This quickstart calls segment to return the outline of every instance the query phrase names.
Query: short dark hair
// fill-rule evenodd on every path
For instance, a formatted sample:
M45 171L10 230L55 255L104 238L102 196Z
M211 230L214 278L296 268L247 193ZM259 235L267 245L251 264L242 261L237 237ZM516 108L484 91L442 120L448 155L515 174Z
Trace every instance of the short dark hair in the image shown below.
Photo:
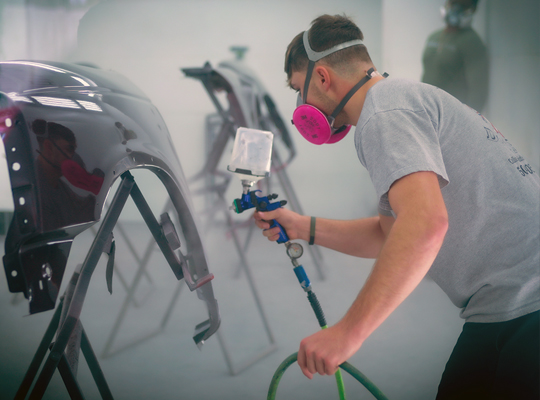
M312 49L319 52L326 50L336 45L349 41L358 39L363 40L364 36L361 30L350 18L345 15L329 15L325 14L315 19L312 23L309 33L309 42ZM284 69L289 82L293 72L302 70L306 68L309 60L303 44L303 31L292 40L288 47L286 52ZM324 58L324 62L328 65L335 66L355 60L359 60L372 63L365 45L356 45L336 52Z

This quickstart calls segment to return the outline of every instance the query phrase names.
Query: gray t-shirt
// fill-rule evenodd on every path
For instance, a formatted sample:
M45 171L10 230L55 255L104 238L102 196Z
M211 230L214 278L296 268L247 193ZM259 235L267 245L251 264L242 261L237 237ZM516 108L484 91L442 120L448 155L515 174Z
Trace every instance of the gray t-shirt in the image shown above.
M420 171L431 171L437 174L449 217L449 228L441 249L428 274L442 288L456 306L461 308L461 317L470 322L496 322L509 320L540 309L540 178L531 166L487 119L442 90L426 84L398 79L387 79L377 83L368 91L355 134L355 143L359 159L368 170L380 200L379 209L382 215L394 215L386 195L393 182L409 174Z

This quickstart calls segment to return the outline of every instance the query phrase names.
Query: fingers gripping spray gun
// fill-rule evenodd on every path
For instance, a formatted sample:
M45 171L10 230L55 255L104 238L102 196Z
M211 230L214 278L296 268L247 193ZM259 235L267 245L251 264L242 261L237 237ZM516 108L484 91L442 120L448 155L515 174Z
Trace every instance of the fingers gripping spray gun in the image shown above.
M286 201L271 202L278 195L260 196L256 195L260 190L250 191L254 183L270 175L273 136L271 132L245 128L240 127L237 131L230 163L227 170L238 175L242 182L243 190L241 198L235 199L230 208L238 213L254 208L258 211L272 211L285 205ZM288 255L294 267L294 271L301 286L307 294L308 299L322 329L327 328L325 317L316 295L312 290L310 281L303 267L297 260L304 253L301 244L290 242L286 232L276 220L271 220L270 228L278 226L280 231L277 243L285 243ZM340 399L345 399L344 383L339 368L336 377ZM277 380L275 375L269 390L269 399L274 397L281 374Z

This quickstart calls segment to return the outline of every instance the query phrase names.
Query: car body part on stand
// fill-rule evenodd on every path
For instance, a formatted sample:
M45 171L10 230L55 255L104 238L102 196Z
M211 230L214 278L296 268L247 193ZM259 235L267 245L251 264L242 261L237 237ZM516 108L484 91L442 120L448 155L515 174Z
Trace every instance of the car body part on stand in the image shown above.
M56 367L63 368L59 362L79 318L92 273L103 252L114 258L114 242L112 232L127 198L131 196L177 279L182 279L207 305L208 319L195 328L194 341L199 346L219 329L220 317L205 253L195 219L189 189L166 126L158 110L138 88L120 74L81 65L55 62L9 61L0 63L0 133L5 147L15 210L5 241L4 266L10 292L23 293L28 300L31 314L55 308L72 243L76 236L101 220L98 232L83 264L76 269L74 277L76 284L67 305L64 297L64 322L30 398L41 398ZM130 171L139 168L150 170L157 176L166 189L179 224L177 232L168 215L161 215L161 225L150 210ZM105 217L101 219L104 205L114 183L120 181L119 186ZM35 366L45 355L40 345L25 381L36 374ZM112 289L112 262L109 262L108 285ZM179 234L183 237L183 247L178 250ZM76 387L76 381L71 380L72 387Z

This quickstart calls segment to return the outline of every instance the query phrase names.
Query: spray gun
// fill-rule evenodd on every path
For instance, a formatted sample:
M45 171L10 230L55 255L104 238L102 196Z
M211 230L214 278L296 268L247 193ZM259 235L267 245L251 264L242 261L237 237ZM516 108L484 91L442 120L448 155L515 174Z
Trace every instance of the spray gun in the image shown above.
M243 190L242 196L234 200L230 209L238 213L254 208L258 211L271 211L283 206L288 202L284 200L273 202L279 195L271 194L267 196L258 196L259 190L251 190L254 183L270 175L273 136L272 132L240 127L237 131L230 163L227 168L241 179ZM287 253L293 265L295 274L301 286L307 294L321 326L326 327L325 319L314 293L312 292L310 282L304 269L297 261L303 254L303 247L297 243L291 243L285 230L276 220L272 220L269 228L279 227L280 232L277 244L285 243Z
M271 211L286 205L286 200L271 202L278 197L277 193L266 196L258 196L259 190L251 190L253 184L259 180L269 176L270 171L273 135L271 132L244 128L239 128L236 134L231 161L228 170L240 176L243 188L242 196L234 200L230 209L239 214L254 207L258 211ZM312 290L310 281L302 265L297 262L303 253L303 247L298 243L291 243L285 229L275 220L271 220L269 228L279 227L280 232L277 244L285 243L287 253L293 265L293 269L300 285L306 293L322 329L326 328L326 321L321 307L315 294Z

